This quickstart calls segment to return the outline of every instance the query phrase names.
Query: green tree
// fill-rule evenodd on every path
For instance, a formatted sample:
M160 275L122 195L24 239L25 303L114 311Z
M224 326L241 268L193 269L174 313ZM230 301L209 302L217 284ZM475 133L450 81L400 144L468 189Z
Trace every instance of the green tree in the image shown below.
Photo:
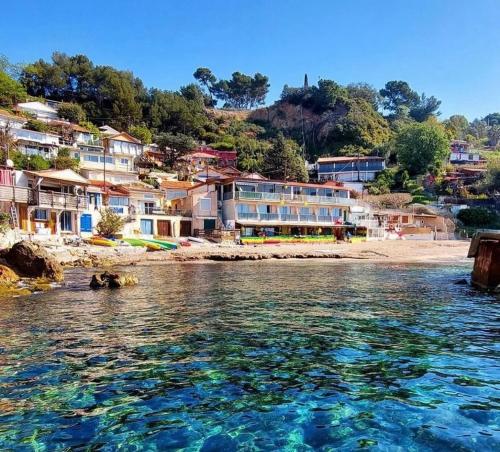
M187 99L178 93L153 89L150 94L150 100L149 125L158 132L167 132L175 134L179 133L194 136L198 136L203 130L208 121L203 103L196 101Z
M446 130L449 134L450 138L460 140L464 140L468 132L469 128L469 123L466 117L462 115L453 115L448 119L443 122L443 123Z
M130 127L129 132L132 136L139 140L144 144L151 144L152 140L152 132L144 125L134 125Z
M108 237L114 236L119 233L123 228L126 220L109 208L100 210L101 218L96 226L96 231L99 236Z
M58 106L58 115L59 117L68 121L72 123L78 124L86 120L86 113L80 105L75 103L64 102Z
M366 83L352 83L346 86L348 94L350 98L358 99L362 99L370 103L374 110L377 111L379 107L380 101L380 95L378 91L372 86Z
M49 132L50 128L49 128L48 124L42 121L34 119L29 119L23 127L24 129L36 131L44 133Z
M450 143L443 126L437 123L429 121L423 123L416 123L404 126L397 134L395 138L395 144L398 160L403 167L411 175L419 175L424 174L429 170L441 167L443 163L450 153Z
M205 88L211 97L224 102L224 107L237 109L250 108L263 104L269 89L268 77L259 73L254 74L254 76L247 75L240 72L234 72L229 80L222 79L218 80L209 68L197 68L193 76ZM211 105L216 105L212 101Z
M401 111L401 107L405 107L409 109L416 103L419 101L419 95L411 89L408 83L404 81L388 81L384 88L379 91L379 93L382 98L382 105L385 110L397 115Z
M466 226L481 227L496 225L499 221L499 217L497 213L488 209L480 207L471 207L471 208L460 210L456 217Z
M495 157L488 159L487 166L487 171L483 183L481 184L483 189L492 193L500 192L500 157Z
M21 101L25 101L27 97L27 93L21 84L12 78L6 73L0 70L0 106L10 107Z
M158 145L165 155L165 165L172 167L176 163L178 159L188 151L194 149L196 144L192 137L182 134L173 134L168 132L166 133L162 133L155 137L155 141Z
M10 154L14 163L14 167L19 170L28 170L39 171L49 169L51 166L51 162L39 155L27 156L21 152L17 151Z
M236 146L238 152L237 163L238 170L249 172L262 172L264 167L264 157L270 149L271 145L267 142L254 139L243 136L237 139Z
M418 100L411 107L409 111L409 116L416 121L421 122L425 121L432 116L437 116L440 114L438 110L442 102L433 96L427 97L424 92Z
M62 147L58 149L58 153L56 157L52 159L52 167L57 170L70 169L74 171L78 171L79 165L79 160L71 157L71 148Z
M363 99L350 99L346 104L347 113L339 118L329 135L327 142L332 149L343 155L368 155L372 153L374 149L380 146L386 142L391 138L391 132L387 122L378 112L374 111L370 103Z
M270 178L283 180L308 182L308 174L304 160L300 154L300 149L297 143L289 139L285 139L281 131L273 142L272 147L264 154L263 173Z

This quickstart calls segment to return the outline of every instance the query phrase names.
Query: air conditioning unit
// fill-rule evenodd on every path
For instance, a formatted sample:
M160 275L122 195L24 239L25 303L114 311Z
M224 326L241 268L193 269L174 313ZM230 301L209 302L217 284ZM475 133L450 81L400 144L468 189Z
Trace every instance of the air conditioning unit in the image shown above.
M74 186L75 194L79 196L83 196L84 194L84 190L83 188L79 186L75 186L75 188Z
M222 201L217 201L217 204L218 208L221 208L223 204L222 205Z

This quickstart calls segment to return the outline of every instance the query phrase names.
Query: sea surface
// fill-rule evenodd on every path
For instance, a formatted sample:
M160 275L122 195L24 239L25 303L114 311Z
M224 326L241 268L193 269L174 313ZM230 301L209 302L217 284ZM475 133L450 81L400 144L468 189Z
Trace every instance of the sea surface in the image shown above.
M471 265L399 265L336 261L306 260L162 265L133 267L141 282L137 287L95 292L87 289L92 270L75 270L67 275L67 286L44 295L0 301L0 450L105 450L158 450L219 451L288 450L487 451L500 450L500 315L500 297L481 293L455 281L469 276Z

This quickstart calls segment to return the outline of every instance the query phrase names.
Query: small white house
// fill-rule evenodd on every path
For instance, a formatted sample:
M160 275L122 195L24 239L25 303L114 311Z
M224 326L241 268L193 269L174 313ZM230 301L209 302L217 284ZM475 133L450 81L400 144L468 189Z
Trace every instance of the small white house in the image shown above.
M57 110L53 107L41 102L37 101L27 102L17 104L17 108L20 110L35 116L36 119L44 121L56 120L58 117Z

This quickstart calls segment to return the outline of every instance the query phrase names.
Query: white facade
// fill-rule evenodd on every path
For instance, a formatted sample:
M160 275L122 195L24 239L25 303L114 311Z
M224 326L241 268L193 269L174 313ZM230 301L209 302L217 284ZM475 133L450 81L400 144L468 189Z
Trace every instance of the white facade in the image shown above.
M466 163L469 162L479 162L480 160L480 155L477 153L472 152L468 152L452 151L451 154L450 158L450 162Z
M58 115L56 109L48 105L38 101L21 103L16 106L21 110L34 116L39 120L46 121L54 120L58 119Z

